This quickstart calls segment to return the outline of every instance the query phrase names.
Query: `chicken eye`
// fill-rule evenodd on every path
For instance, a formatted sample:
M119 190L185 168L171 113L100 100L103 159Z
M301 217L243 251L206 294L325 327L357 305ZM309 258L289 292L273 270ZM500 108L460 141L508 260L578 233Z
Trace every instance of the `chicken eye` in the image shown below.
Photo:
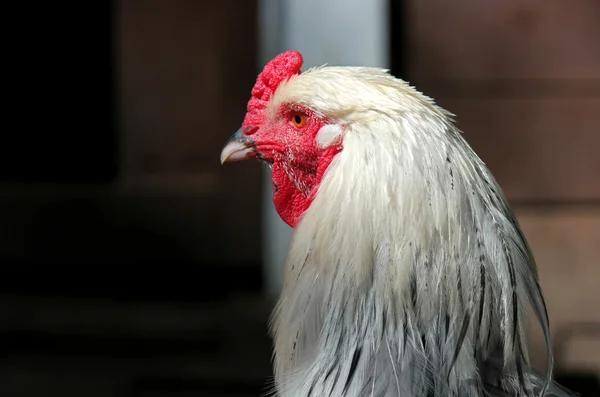
M297 113L292 116L292 122L294 125L295 126L299 128L303 127L306 123L306 116Z

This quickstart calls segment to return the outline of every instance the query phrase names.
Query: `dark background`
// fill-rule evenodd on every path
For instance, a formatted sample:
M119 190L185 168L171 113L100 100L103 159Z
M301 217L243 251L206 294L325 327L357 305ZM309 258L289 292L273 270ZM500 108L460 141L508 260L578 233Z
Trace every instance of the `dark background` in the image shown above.
M0 161L0 261L4 274L0 279L0 396L247 396L263 393L269 380L271 347L265 328L272 303L261 296L260 169L257 163L220 167L218 157L222 144L241 122L249 94L259 68L255 1L125 1L13 5L5 11L10 23L5 49L5 114ZM558 375L573 387L585 392L585 381L564 378L575 374L587 376L600 368L597 337L598 268L600 225L600 164L597 156L600 107L600 23L600 7L591 0L569 8L554 1L482 6L474 10L471 0L459 0L449 8L434 0L425 2L390 2L392 73L409 81L457 114L457 122L505 188L537 256L557 342ZM543 362L538 339L533 344L534 361Z

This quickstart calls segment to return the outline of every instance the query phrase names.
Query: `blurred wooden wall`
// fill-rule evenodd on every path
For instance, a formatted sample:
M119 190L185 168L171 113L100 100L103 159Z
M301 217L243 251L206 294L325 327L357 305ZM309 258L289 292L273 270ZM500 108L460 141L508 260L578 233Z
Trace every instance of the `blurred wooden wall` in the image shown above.
M155 0L118 1L116 34L118 55L121 143L119 185L125 192L155 198L147 201L146 214L177 220L172 233L181 233L180 237L192 252L195 246L204 246L205 236L218 236L217 243L197 254L211 256L215 262L258 265L260 260L260 171L257 163L221 167L219 160L220 151L227 138L240 127L257 71L256 1L234 0L225 1Z
M476 151L492 170L511 201L537 259L559 357L557 365L593 367L600 371L600 342L597 336L576 332L571 340L563 340L561 334L572 329L576 323L600 322L600 148L600 2L593 0L570 2L558 0L505 1L455 0L414 0L409 2L408 14L409 50L409 81L456 115L457 122ZM538 334L534 340L534 358L539 363L544 362L541 341Z
M240 273L230 269L241 267L260 281L260 170L258 162L222 167L219 161L221 147L242 122L257 73L257 1L241 0L172 0L117 0L80 11L80 18L68 17L70 9L51 5L41 11L43 23L31 22L42 33L34 45L16 45L25 55L23 65L37 65L40 59L53 59L39 74L22 70L29 88L20 91L35 92L36 116L27 119L45 122L43 127L26 126L33 132L15 133L20 143L4 145L16 161L10 160L0 182L0 257L3 263L41 265L98 265L106 275L114 270L106 265L166 262L216 268L228 277L220 282L227 284ZM56 125L59 132L49 135L47 125ZM58 91L68 99L56 97Z
M257 73L256 0L115 0L110 17L78 8L78 18L72 18L69 12L41 14L52 26L37 35L55 37L54 24L69 32L65 39L73 58L81 57L80 46L100 52L88 35L98 35L103 46L112 39L117 50L115 66L119 145L119 175L114 184L101 184L91 179L87 170L76 161L69 163L82 177L69 185L41 185L0 186L0 262L11 276L0 279L0 344L4 347L0 362L0 396L17 396L204 396L259 395L270 372L270 342L266 333L267 313L254 297L260 293L260 171L258 162L221 167L219 160L222 144L240 126ZM75 149L60 150L25 135L49 153L48 158L75 150L79 159L103 144L98 137L110 132L111 112L101 106L90 116L71 117L74 110L54 95L55 119L66 118L79 129L72 135L57 134L59 144L77 137ZM93 83L107 80L84 62L63 65L64 59L49 52L79 90L100 96ZM102 27L113 26L112 37L91 27L92 14L100 19ZM69 96L83 108L92 107L87 96ZM97 150L87 161L113 155L109 150ZM72 19L89 26L80 30L71 28ZM64 89L66 85L54 75L47 77ZM47 40L54 51L56 40ZM99 67L109 66L102 58Z

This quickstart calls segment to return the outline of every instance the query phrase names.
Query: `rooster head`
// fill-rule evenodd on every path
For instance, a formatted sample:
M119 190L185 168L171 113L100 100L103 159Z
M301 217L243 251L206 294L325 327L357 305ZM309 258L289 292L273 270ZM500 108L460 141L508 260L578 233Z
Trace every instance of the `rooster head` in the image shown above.
M299 77L303 59L300 53L295 51L287 51L277 56L268 63L259 75L253 88L242 127L231 137L222 150L221 163L254 158L267 162L272 166L272 184L275 206L282 219L293 228L310 204L325 171L335 155L341 150L341 128L315 107L298 97L299 87L292 87L293 80ZM304 95L306 100L311 95Z
M434 104L432 100L381 68L363 67L319 66L300 73L303 60L301 54L295 51L288 51L278 55L267 64L257 78L242 126L227 142L221 153L221 163L256 158L270 164L272 168L272 184L275 207L282 219L290 226L297 227L300 220L306 217L305 213L330 175L334 175L342 153L348 160L342 168L355 170L344 174L345 183L352 187L357 185L357 178L378 179L358 185L365 189L371 184L394 179L384 172L394 167L406 167L418 181L425 180L419 167L409 163L414 159L444 152L450 138L442 137L449 128L447 115ZM436 156L438 169L446 167L445 156Z

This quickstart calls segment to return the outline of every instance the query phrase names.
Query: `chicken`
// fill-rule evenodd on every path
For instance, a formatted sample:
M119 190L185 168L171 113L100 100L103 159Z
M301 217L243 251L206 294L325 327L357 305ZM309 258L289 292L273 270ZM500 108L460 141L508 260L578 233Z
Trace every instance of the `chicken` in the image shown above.
M473 396L567 396L571 394L552 380L553 360L547 314L534 259L518 223L496 181L453 124L452 115L406 83L380 68L323 66L300 72L303 61L300 53L288 50L271 60L257 78L241 129L224 145L220 163L256 158L272 166L273 203L282 220L295 229L285 265L284 285L270 323L274 344L275 393L281 397L342 396L408 396L412 397ZM546 374L533 369L528 362L527 324L529 307L536 314L546 340L548 363Z

